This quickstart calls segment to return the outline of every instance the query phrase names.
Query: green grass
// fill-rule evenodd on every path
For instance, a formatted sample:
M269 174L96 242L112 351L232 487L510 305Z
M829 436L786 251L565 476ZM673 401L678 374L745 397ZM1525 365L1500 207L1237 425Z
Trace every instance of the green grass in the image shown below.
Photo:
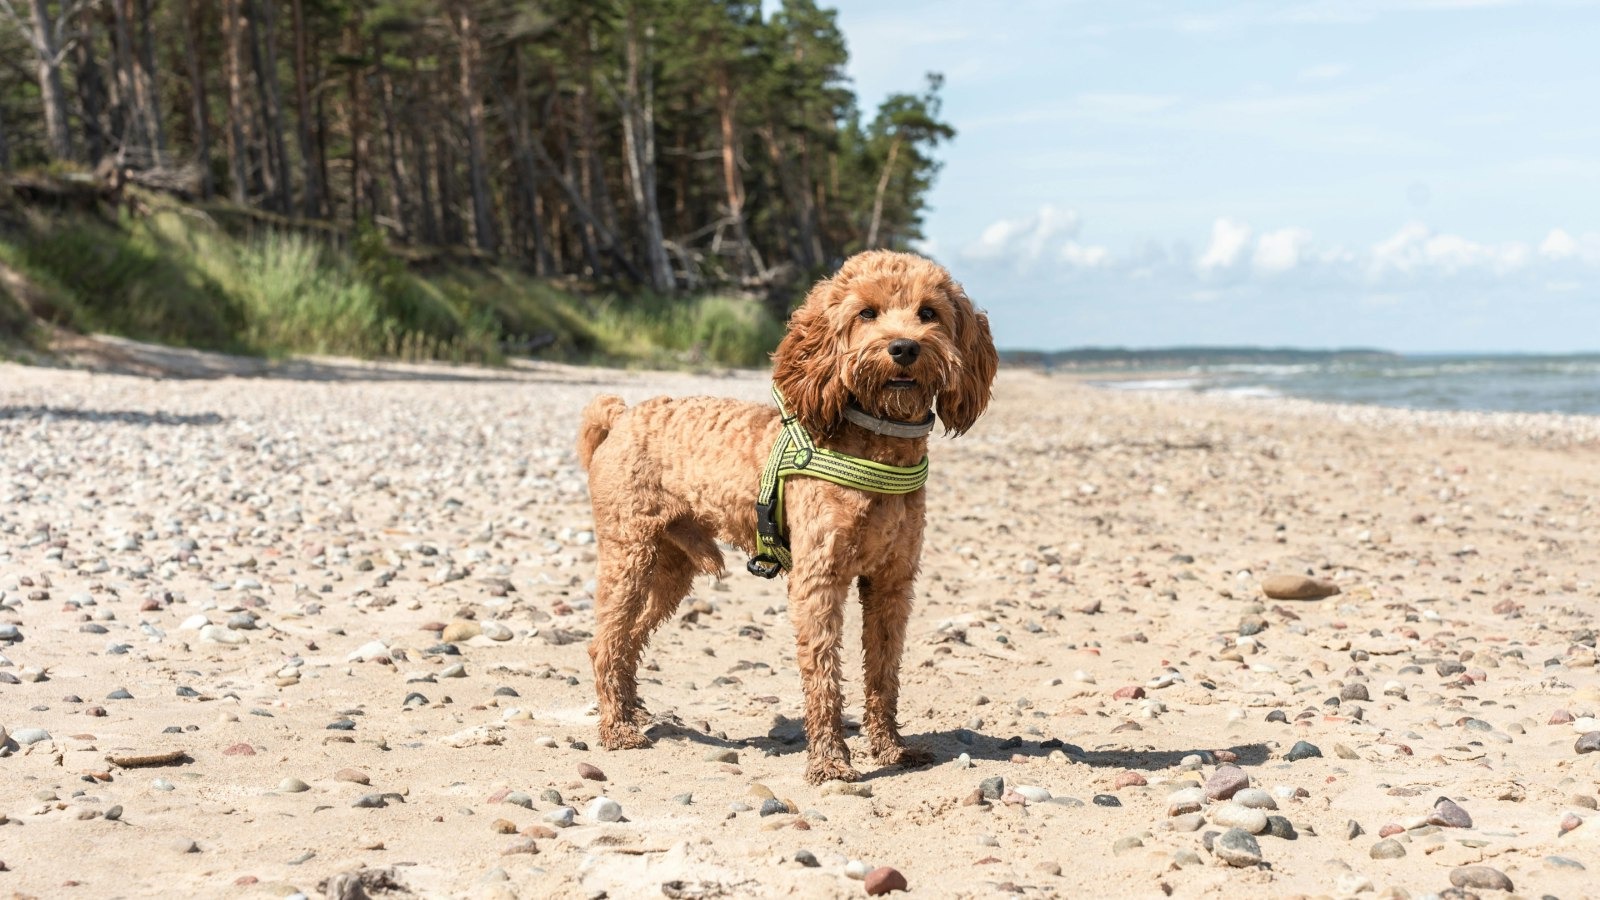
M136 217L122 212L115 221L88 215L27 210L0 219L0 260L24 274L47 298L50 318L65 326L190 347L263 355L320 354L483 363L502 362L503 349L535 346L538 358L655 366L764 366L784 328L758 300L715 296L695 298L581 294L501 265L458 263L410 269L374 229L362 229L338 247L325 236L278 225L228 229L203 212L156 199L154 212Z

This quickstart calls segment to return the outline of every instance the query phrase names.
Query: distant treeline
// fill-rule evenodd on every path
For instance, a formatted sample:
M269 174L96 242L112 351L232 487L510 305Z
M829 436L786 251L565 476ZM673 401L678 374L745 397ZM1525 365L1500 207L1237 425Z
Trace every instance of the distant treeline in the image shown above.
M1019 350L1002 351L1004 364L1047 369L1102 368L1153 368L1167 366L1177 368L1201 365L1209 366L1239 364L1285 365L1348 361L1370 361L1399 358L1398 354L1384 350L1361 348L1330 350L1311 350L1290 348L1230 347L1195 346L1150 349L1104 348L1084 348L1051 351Z
M920 92L893 95L864 117L846 78L847 47L833 10L802 0L540 0L0 0L0 171L31 167L95 171L105 180L140 184L199 199L222 198L276 223L324 224L346 235L374 223L396 244L462 248L542 276L569 276L642 286L661 294L720 285L798 285L860 248L901 247L919 237L926 196L939 166L931 151L955 132L939 118L941 77L930 73Z

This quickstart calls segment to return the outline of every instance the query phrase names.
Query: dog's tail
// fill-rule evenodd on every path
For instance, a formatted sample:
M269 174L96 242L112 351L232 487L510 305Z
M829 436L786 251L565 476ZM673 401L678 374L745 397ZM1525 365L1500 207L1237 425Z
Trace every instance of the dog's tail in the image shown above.
M585 409L583 413L577 448L580 461L584 469L588 471L595 450L609 435L617 418L625 411L626 405L620 397L613 395L601 395L593 400Z

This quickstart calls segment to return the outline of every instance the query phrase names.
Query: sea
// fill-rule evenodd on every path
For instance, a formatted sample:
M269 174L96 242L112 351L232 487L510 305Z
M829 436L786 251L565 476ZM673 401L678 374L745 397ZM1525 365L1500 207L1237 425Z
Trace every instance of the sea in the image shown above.
M1100 387L1118 390L1182 391L1256 397L1287 397L1346 404L1362 404L1422 410L1495 411L1553 413L1600 416L1600 353L1558 356L1516 355L1422 355L1275 364L1238 363L1196 364L1175 370L1168 365L1141 378L1136 370L1121 370L1113 376L1092 379Z

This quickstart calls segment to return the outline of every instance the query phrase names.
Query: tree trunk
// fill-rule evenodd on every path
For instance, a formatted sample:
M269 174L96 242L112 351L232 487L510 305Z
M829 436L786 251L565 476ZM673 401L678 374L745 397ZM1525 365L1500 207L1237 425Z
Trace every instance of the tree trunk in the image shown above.
M520 202L520 210L528 232L525 250L532 259L534 273L538 275L551 274L551 263L538 208L538 196L541 174L531 146L537 138L532 132L521 48L512 47L512 65L513 89L503 103L519 177L516 194Z
M252 38L252 51L256 70L264 120L267 157L271 160L272 186L278 211L287 214L292 212L292 186L289 161L284 133L281 90L278 74L276 19L276 0L252 0L256 21L259 25L259 42Z
M630 176L630 184L642 234L643 252L650 278L650 287L661 293L669 293L674 286L670 263L664 248L655 179L655 163L653 85L647 46L639 40L634 14L630 11L625 21L625 80L621 106L625 154ZM654 36L647 31L646 41Z
M55 28L48 9L48 0L32 0L31 7L32 30L30 37L37 57L37 70L45 119L49 153L52 159L64 161L72 158L73 154L67 98L60 70L60 61L55 41Z
M484 103L478 81L479 59L481 55L480 41L472 2L466 2L457 7L460 36L460 94L466 116L469 178L474 210L474 242L478 250L492 254L497 251L497 239L485 157L484 126Z
M381 110L383 117L389 171L387 188L389 209L398 226L398 235L403 240L411 240L414 236L413 217L407 192L409 179L401 148L396 120L394 80L386 62L381 37L373 35L373 48L379 79Z
M303 193L301 208L305 217L319 220L324 214L322 185L311 133L312 111L308 80L307 37L302 0L293 0L292 6L294 45L297 137L302 165Z
M4 118L4 109L0 106L0 172L9 172L11 168L11 159L10 150Z
M112 7L114 22L112 41L114 54L113 65L118 101L123 108L123 129L118 156L120 162L143 167L147 165L154 155L150 136L147 131L149 119L144 110L144 97L140 89L140 80L135 61L135 44L133 36L134 15L133 0L113 0Z
M87 145L87 161L94 167L109 151L111 143L106 120L107 98L105 81L95 53L92 15L88 7L79 11L77 37L73 49L75 75L82 123Z
M898 135L891 140L887 159L875 190L874 201L870 223L864 249L873 249L877 248L884 201L886 192L894 167L901 141Z
M200 187L201 197L208 200L213 196L214 188L211 166L211 130L203 70L200 61L199 48L203 30L201 15L207 4L205 0L184 0L185 30L185 59L189 77L198 164L200 169Z
M364 65L352 63L349 67L348 116L350 122L352 153L352 168L350 190L351 217L352 223L361 221L364 214L369 215L374 211L371 192L368 188L370 161L370 146L366 122L366 97ZM359 59L361 51L361 18L359 10L345 32L345 54L352 59Z
M728 71L725 65L718 68L717 90L724 191L739 248L741 275L747 262L758 274L764 265L746 229L743 209L745 196L737 159L736 100Z
M222 0L222 21L225 49L225 66L228 91L228 146L230 177L229 197L237 204L245 204L250 173L248 160L249 146L248 124L243 81L244 75L241 43L240 0Z
M432 183L433 175L427 140L419 133L419 129L412 129L410 139L417 161L420 215L421 239L426 244L435 245L440 242Z
M144 130L151 143L151 165L164 167L167 158L165 130L161 114L160 96L154 52L154 42L152 34L152 0L138 0L138 14L140 22L136 77L141 109L145 119Z

